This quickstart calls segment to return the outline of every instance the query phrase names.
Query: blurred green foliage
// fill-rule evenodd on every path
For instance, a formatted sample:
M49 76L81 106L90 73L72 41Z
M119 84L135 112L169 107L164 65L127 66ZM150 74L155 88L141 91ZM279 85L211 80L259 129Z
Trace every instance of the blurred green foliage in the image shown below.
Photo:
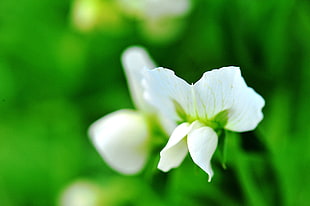
M192 9L188 16L181 19L183 26L178 35L171 39L162 42L147 38L140 29L138 20L126 18L118 11L113 15L120 15L122 19L116 26L104 24L91 31L81 31L74 27L71 20L73 2L68 0L47 1L24 0L18 1L0 1L0 194L0 205L57 205L60 194L68 184L82 178L92 181L109 192L109 187L117 191L113 195L119 199L118 205L308 205L310 200L310 129L308 125L310 96L310 2L301 0L281 0L261 1L239 0L232 1L220 0L193 0ZM254 132L239 135L229 134L227 170L223 170L219 162L217 152L213 159L214 177L211 183L207 182L207 176L188 159L180 167L166 174L158 171L154 172L158 155L153 159L141 176L127 177L119 175L108 167L97 153L88 138L87 129L92 122L110 112L123 108L133 108L128 91L119 56L125 48L132 45L144 45L159 65L175 70L177 74L192 82L196 81L206 70L231 65L240 66L246 82L265 98L264 120Z

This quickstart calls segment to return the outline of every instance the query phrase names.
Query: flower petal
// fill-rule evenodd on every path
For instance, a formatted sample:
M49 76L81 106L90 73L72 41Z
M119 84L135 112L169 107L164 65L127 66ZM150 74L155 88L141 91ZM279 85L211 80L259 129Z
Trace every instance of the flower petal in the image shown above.
M236 77L240 72L239 68L235 67L225 67L220 69L216 69L204 73L201 79L194 84L195 93L198 115L202 118L206 118L210 119L217 115L220 112L230 108L232 104L233 90L235 82Z
M256 93L253 89L247 86L238 67L222 67L224 68L217 69L204 73L203 77L194 85L197 108L197 113L200 118L206 118L210 120L220 113L220 112L227 111L227 115L226 120L227 124L224 128L234 131L246 131L254 129L262 119L262 114L261 110L264 105L264 101L262 97Z
M187 139L188 149L191 156L194 162L201 168L209 175L209 182L210 182L213 175L213 171L211 167L211 160L212 156L214 153L217 146L218 141L218 137L214 130L212 128L208 127L199 127L201 128L192 129L188 135Z
M188 151L185 137L188 134L192 127L189 123L183 123L176 127L171 136L167 144L164 148L160 153L160 160L158 166L159 169L165 172L169 171L171 169L179 166L186 156Z
M165 116L174 121L185 120L186 115L190 115L194 113L194 105L192 101L192 86L190 85L182 79L176 76L172 70L161 68L157 68L152 70L146 70L144 73L143 85L145 89L144 96L148 102L152 105Z
M89 129L89 133L94 145L104 160L114 169L121 173L128 174L133 174L139 172L144 165L148 156L148 143L149 139L148 126L144 117L138 112L131 110L120 110L107 115L93 123Z
M232 131L241 132L249 131L255 129L258 124L263 118L262 108L264 107L265 103L264 99L257 93L251 88L247 87L248 88L243 88L238 91L235 95L233 104L229 112L227 124L224 128ZM240 87L243 85L239 85Z
M136 47L130 47L124 51L123 55L122 56L122 62L126 75L132 98L137 108L144 111L149 111L150 107L145 101L143 97L143 91L141 83L142 79L142 74L144 69L151 69L155 68L155 64L154 63L147 52L144 48L135 46Z

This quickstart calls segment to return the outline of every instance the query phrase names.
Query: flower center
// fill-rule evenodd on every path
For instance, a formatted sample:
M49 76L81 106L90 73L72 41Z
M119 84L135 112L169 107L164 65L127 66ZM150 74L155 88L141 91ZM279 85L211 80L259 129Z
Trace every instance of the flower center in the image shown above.
M195 121L196 120L198 120L205 125L214 129L215 130L222 129L226 125L228 120L228 116L229 110L227 109L220 112L211 118L203 118L195 116L190 116L192 115L187 114L183 108L177 101L173 100L175 110L180 120L176 122L179 124L185 122L191 123Z

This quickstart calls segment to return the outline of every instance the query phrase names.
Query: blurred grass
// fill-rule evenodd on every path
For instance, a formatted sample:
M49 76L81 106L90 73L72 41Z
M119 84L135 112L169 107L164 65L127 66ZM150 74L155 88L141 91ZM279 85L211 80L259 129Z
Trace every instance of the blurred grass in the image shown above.
M183 33L169 42L158 43L150 41L140 33L137 21L125 19L123 27L117 30L112 30L108 27L84 33L75 29L70 22L72 1L39 1L32 0L15 2L7 1L0 1L0 163L0 205L55 205L62 189L70 183L79 178L88 178L96 180L99 176L102 182L108 182L115 174L101 159L89 141L87 135L87 128L95 120L103 115L121 108L132 107L120 61L120 55L126 47L135 44L144 45L159 65L174 69L176 73L191 82L196 81L205 70L230 65L239 65L247 82L266 99L265 119L255 132L257 138L265 144L266 151L251 151L251 145L246 152L240 145L245 137L231 136L231 145L228 162L228 170L222 170L215 158L213 162L215 173L212 183L207 183L207 177L188 160L179 168L171 172L165 178L158 172L158 181L159 186L152 186L142 202L132 199L131 204L147 205L148 200L163 201L157 204L184 205L199 205L208 203L214 205L307 205L309 201L310 143L308 121L309 117L310 71L309 57L310 53L310 2L298 0L247 1L243 0L230 1L198 0L193 1L194 6L189 16L183 19L185 26ZM136 188L148 187L148 182L132 183ZM164 188L164 194L157 188Z

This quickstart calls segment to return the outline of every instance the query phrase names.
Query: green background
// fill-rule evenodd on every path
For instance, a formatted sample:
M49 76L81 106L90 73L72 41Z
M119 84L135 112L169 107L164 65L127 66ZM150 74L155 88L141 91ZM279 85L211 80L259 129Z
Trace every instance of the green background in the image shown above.
M113 205L308 205L310 201L310 129L309 125L310 71L310 2L301 0L234 0L194 0L189 14L178 20L183 26L179 34L168 40L147 38L141 30L140 20L126 16L117 10L114 14L120 18L119 22L105 22L90 31L79 31L70 21L73 2L66 0L53 0L39 1L33 0L9 1L1 0L0 5L0 205L57 205L62 191L72 182L81 179L91 182L106 192ZM104 115L123 108L133 108L120 59L122 52L130 45L141 45L145 47L159 66L170 68L189 82L195 82L206 70L232 65L240 66L246 82L265 98L264 119L255 131L239 135L230 134L227 165L228 169L224 171L216 155L212 163L215 173L211 183L207 182L207 176L189 158L178 168L166 174L150 169L137 176L122 176L108 167L97 153L86 134L90 124ZM153 159L148 168L155 168L158 155Z

